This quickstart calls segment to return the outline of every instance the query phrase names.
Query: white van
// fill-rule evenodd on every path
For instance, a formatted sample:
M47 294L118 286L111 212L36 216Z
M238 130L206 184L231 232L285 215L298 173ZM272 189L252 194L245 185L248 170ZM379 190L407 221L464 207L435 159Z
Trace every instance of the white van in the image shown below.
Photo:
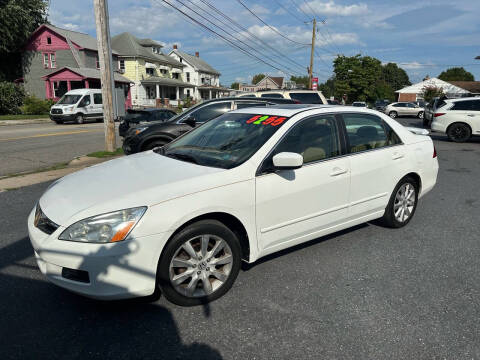
M103 117L102 96L101 89L75 89L64 94L56 104L51 107L50 112L50 119L58 124L70 121L74 121L79 124L81 124L89 120L102 121Z
M238 97L249 97L282 98L294 100L304 104L329 104L321 91L313 90L307 90L293 89L291 90L273 90L253 92L244 94L238 95Z

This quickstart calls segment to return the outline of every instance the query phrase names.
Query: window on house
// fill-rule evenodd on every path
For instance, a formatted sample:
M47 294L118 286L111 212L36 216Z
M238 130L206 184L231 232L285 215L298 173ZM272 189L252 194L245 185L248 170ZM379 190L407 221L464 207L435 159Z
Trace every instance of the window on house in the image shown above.
M56 57L55 53L51 53L50 56L50 67L52 68L56 68Z
M146 71L147 75L152 76L154 75L154 69L152 68L146 68Z
M201 78L201 84L205 84L205 78Z
M172 73L172 78L177 79L179 79L179 73Z
M119 60L119 69L121 72L125 72L125 61L123 60Z
M187 97L190 97L190 89L187 89Z
M165 69L161 69L160 72L162 75L166 75L167 74L167 70Z
M49 55L48 53L44 53L43 56L44 56L43 60L44 66L44 68L49 68Z
M186 74L186 81L189 82L190 82L190 74L188 71Z
M97 55L96 60L96 68L99 69L100 69L100 65L99 58Z
M52 43L51 37L47 37L47 44L49 45L53 44Z

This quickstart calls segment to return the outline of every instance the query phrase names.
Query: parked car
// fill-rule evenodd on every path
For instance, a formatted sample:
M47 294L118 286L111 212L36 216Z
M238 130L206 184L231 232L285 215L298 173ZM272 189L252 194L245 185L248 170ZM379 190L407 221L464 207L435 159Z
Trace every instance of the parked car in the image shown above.
M172 118L165 122L159 123L155 122L147 125L141 125L130 129L126 134L123 143L123 150L125 154L131 154L152 149L159 146L163 146L179 136L206 122L231 110L254 106L261 107L271 106L277 104L295 104L293 100L273 98L219 98L217 99L209 100L190 108L184 112Z
M385 106L384 113L388 115L392 118L396 118L400 116L414 116L423 119L424 113L424 109L413 103L409 102L395 102Z
M337 100L333 99L335 100L327 99L327 103L330 105L341 105L341 103Z
M238 97L244 97L277 98L281 98L294 100L298 103L309 104L328 104L327 100L321 91L313 90L300 90L275 90L261 91L243 94Z
M382 100L376 100L374 104L375 109L383 112L387 105L388 106L390 103L390 101L386 99Z
M387 116L365 108L291 105L267 107L250 107L230 112L211 120L166 146L150 151L109 161L71 174L51 184L28 217L28 231L40 271L54 284L86 296L104 299L114 299L152 295L158 286L168 300L183 306L199 305L217 299L229 290L237 277L242 260L252 263L267 255L358 224L381 218L386 226L397 228L407 225L414 215L419 199L435 186L438 169L436 154L431 137L415 134Z
M352 106L357 107L367 107L367 106L366 102L356 101L357 102L353 102L352 105Z
M124 137L127 132L131 126L141 125L155 121L163 122L178 114L172 110L168 109L154 108L148 108L146 109L128 109L125 118L119 125L119 135Z
M433 120L433 116L437 109L438 108L444 106L445 104L446 97L434 97L430 102L425 105L424 111L423 126L429 128Z
M456 142L464 142L469 140L474 135L480 135L480 97L471 97L469 98L445 99L439 104L433 116L433 120L431 124L431 130L447 134L450 140Z
M50 119L58 124L61 124L65 122L75 121L78 125L90 120L101 121L103 117L102 94L100 89L74 89L76 90L71 90L64 94L57 103L52 106L50 110Z

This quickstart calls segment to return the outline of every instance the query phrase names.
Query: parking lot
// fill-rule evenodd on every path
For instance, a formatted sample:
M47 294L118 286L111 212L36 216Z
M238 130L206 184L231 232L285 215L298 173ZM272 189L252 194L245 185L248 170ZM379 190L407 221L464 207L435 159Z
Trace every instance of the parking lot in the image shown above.
M441 170L436 187L420 201L416 214L407 227L394 230L370 223L315 240L270 256L250 265L245 264L232 289L223 297L208 305L190 308L178 307L161 298L153 303L143 299L131 301L101 302L80 297L48 283L37 268L27 234L26 217L49 183L45 183L1 193L0 279L1 283L0 358L63 358L76 359L95 358L184 359L378 359L393 358L416 359L480 359L480 238L478 231L480 204L478 189L480 174L480 138L464 144L449 143L445 136L433 134ZM420 119L398 119L405 124L419 126Z

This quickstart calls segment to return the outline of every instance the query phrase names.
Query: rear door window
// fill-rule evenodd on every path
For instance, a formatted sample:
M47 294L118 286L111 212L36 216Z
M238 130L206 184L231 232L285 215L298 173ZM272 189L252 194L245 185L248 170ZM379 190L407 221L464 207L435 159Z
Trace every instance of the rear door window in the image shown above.
M101 93L97 93L93 95L94 99L94 104L102 104L102 95Z
M302 103L309 104L323 104L323 103L318 93L313 92L309 93L293 92L290 93L290 98L294 100L296 100Z
M466 100L464 101L459 101L455 102L451 110L464 111L480 111L480 100Z
M264 98L283 98L285 97L281 94L275 93L265 93L267 94L262 94L261 97Z
M237 109L241 109L249 107L266 107L267 103L265 102L246 102L242 101L240 102L236 102L236 107Z

